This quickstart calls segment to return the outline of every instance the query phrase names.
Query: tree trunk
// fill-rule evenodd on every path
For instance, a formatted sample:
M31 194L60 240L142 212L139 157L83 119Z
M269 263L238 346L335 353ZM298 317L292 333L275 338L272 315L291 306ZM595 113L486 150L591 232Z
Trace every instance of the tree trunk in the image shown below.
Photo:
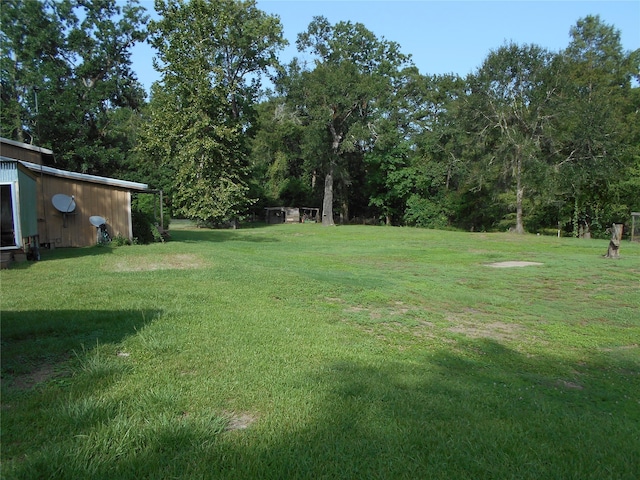
M341 224L349 223L349 206L347 201L346 200L342 202L341 217Z
M334 225L333 216L333 169L334 171L333 162L331 164L325 178L325 183L323 200L322 223L323 226L330 226Z
M574 203L574 210L572 220L573 232L573 236L576 238L580 237L579 236L579 214L580 210L579 207L578 194L574 189L575 198Z
M619 251L623 230L623 224L613 224L611 230L611 234L612 234L607 253L605 256L607 258L619 258Z
M518 157L516 160L516 234L524 234L523 219L523 207L522 205L523 201L524 189L522 185L522 160L520 156L520 152L518 148Z
M325 181L323 202L322 225L325 226L334 226L333 213L333 186L334 168L342 138L342 136L336 129L334 124L330 121L328 127L332 137L332 149L334 157L330 162L328 173L326 174ZM334 111L334 118L336 116Z

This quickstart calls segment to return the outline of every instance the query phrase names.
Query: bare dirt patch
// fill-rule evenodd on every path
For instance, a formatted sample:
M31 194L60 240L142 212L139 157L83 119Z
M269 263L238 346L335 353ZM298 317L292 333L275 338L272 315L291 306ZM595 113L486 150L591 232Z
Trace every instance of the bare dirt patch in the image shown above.
M631 344L629 345L624 345L613 347L609 347L601 348L602 351L607 352L623 351L628 350L636 349L640 347L640 345L636 344Z
M55 378L66 376L69 374L60 371L57 364L53 363L44 363L37 366L32 370L30 372L17 374L12 378L11 386L18 390L27 390L32 388L39 384L47 382Z
M225 415L227 417L228 423L226 427L226 431L231 431L242 430L246 429L250 426L257 420L257 416L252 414L248 412L234 413L227 412Z
M558 380L555 384L556 386L572 390L583 390L584 388L583 386L575 382L564 380Z
M133 272L178 269L176 270L195 269L206 266L206 262L197 255L189 254L173 254L171 255L165 255L128 258L118 260L107 266L107 270L118 272Z
M487 264L487 266L495 268L509 268L518 267L535 266L539 266L544 264L538 262L522 261L505 261L501 262L498 262Z
M447 330L453 333L460 333L471 338L484 338L503 341L516 340L523 336L525 330L521 325L496 321L485 323L480 323L468 321L462 321L451 319L449 321L455 321L456 325L452 326Z

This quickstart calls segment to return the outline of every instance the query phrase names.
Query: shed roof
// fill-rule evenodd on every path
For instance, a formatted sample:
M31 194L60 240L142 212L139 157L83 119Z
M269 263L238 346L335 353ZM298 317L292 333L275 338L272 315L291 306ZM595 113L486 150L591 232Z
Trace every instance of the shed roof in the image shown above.
M148 191L149 189L147 184L122 180L111 178L62 170L51 167L36 164L24 161L19 162L31 170L38 173L44 173L58 177L112 186L135 191Z
M2 137L0 137L0 141L7 144L26 149L38 152L42 154L49 155L53 155L53 151L48 149L30 144L25 143L12 140Z

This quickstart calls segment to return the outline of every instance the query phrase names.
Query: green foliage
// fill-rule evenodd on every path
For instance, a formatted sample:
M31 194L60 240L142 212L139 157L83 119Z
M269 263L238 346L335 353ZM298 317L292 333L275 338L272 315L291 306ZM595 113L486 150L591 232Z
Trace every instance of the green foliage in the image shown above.
M137 194L132 200L132 209L145 213L148 217L153 219L154 223L160 223L160 196L156 193L151 194ZM164 205L163 212L163 225L165 229L168 229L171 222L171 217L170 210Z
M279 20L257 9L254 1L218 1L194 0L189 2L159 1L155 5L161 19L150 23L151 42L158 50L158 68L163 78L154 85L148 123L141 137L141 149L157 168L167 168L173 173L171 199L175 214L207 223L218 223L236 217L255 201L247 196L249 166L247 155L246 137L254 118L253 108L259 88L258 77L277 65L275 54L285 44Z
M349 188L357 173L362 169L363 153L374 144L373 126L382 113L375 107L391 94L394 79L400 69L409 63L409 57L402 54L397 43L378 38L361 23L340 22L332 26L325 17L314 17L306 31L298 35L297 50L311 52L316 58L313 69L303 71L295 61L290 67L291 78L281 84L291 107L297 109L305 120L304 143L303 151L309 152L310 169L324 180L323 205L323 224L333 224L334 183L338 184L337 190L343 209L342 213L348 218Z
M537 170L537 164L543 160L541 148L547 141L546 137L553 116L549 110L549 105L553 99L554 84L556 76L552 68L553 55L534 45L522 47L511 43L502 47L489 55L471 82L472 91L470 101L478 142L482 142L487 150L483 167L494 172L494 189L500 188L500 184L513 191L515 198L515 232L524 233L524 202L534 188L536 177L531 173Z
M116 247L123 246L132 245L133 243L130 239L120 234L119 234L114 237L113 237L111 242L110 245Z
M3 1L2 12L1 68L2 102L0 127L3 136L52 148L56 155L56 167L100 175L109 175L121 170L128 161L133 147L132 133L122 126L130 115L143 104L145 95L131 68L130 54L132 46L146 38L145 26L147 19L137 1L118 2L111 0L97 2L20 0Z
M448 219L441 205L427 198L424 198L413 194L407 201L407 207L405 211L404 218L407 225L435 229L440 229L445 228L448 224Z
M581 19L570 29L570 44L561 52L548 52L538 46L508 43L490 52L478 70L467 77L421 75L395 42L377 37L361 23L341 22L332 25L325 17L315 17L297 39L298 50L313 57L307 65L296 59L282 69L276 56L286 43L279 18L263 13L254 0L157 0L157 17L148 27L161 80L153 86L150 105L130 66L131 46L146 39L147 16L138 1L5 0L0 11L0 133L5 137L54 149L56 167L143 182L165 192L166 226L170 212L210 225L222 225L269 205L321 206L330 222L337 207L346 221L354 217L396 224L455 227L479 230L507 229L534 232L559 227L573 236L588 228L592 236L606 237L610 223L629 221L631 211L638 211L640 182L640 50L624 52L617 29L593 15ZM259 105L263 77L274 79L276 95ZM148 214L155 212L145 201L135 206Z
M154 225L155 221L153 215L139 210L132 210L132 223L133 235L137 243L142 244L148 244L157 241L154 233L154 229L158 232Z
M613 218L599 218L604 205L626 204L632 197L620 198L617 186L625 175L633 175L629 167L633 164L633 151L637 151L637 146L625 140L631 132L627 126L629 109L637 109L631 124L632 135L638 136L637 107L637 88L631 89L631 79L638 73L638 65L633 62L633 55L623 53L619 33L611 26L605 24L596 16L588 16L579 21L571 30L572 42L558 59L563 71L561 90L563 102L555 117L556 141L557 154L554 159L558 181L568 205L574 209L570 212L572 220L572 233L577 236L580 223L590 223L595 219L609 223Z

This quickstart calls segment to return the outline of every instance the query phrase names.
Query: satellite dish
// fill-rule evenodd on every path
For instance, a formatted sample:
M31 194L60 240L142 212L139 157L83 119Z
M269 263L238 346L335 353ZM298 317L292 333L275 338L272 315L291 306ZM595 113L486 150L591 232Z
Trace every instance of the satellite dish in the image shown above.
M99 216L90 216L89 219L90 223L97 228L104 224L106 224L106 220L103 217Z
M74 211L76 207L76 202L75 204L74 196L70 196L63 194L57 194L52 197L52 203L55 208L62 213L70 213Z

